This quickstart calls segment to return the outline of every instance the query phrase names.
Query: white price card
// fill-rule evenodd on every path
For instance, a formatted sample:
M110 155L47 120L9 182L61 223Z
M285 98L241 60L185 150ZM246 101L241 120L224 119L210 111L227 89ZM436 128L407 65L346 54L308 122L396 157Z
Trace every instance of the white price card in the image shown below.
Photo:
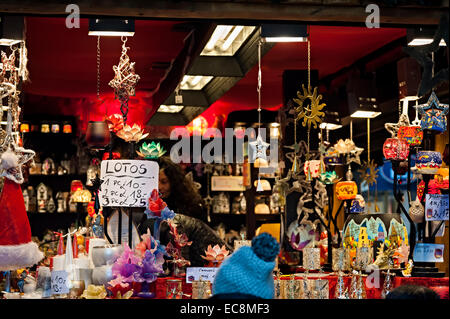
M425 219L428 221L436 221L449 220L449 194L444 195L438 194L426 194L425 209Z
M149 197L153 189L158 190L159 166L157 162L153 161L131 160L105 160L101 162L101 180L103 180L99 194L101 206L118 207L145 207Z
M68 282L68 273L65 271L52 271L51 274L51 290L52 294L65 294L69 293Z
M417 243L415 247L413 256L414 262L444 262L443 258L444 252L444 245L442 244L421 243Z
M186 270L186 281L187 283L191 283L193 282L191 281L203 279L201 280L206 281L214 282L214 279L219 268L217 267L187 267Z

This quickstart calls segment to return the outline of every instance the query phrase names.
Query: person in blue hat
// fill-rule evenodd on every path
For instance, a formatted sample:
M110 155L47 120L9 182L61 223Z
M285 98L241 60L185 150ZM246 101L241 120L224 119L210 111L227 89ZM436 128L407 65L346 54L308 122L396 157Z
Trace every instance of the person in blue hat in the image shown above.
M212 295L211 299L270 299L274 298L274 289L273 270L275 266L275 258L279 253L280 247L276 239L268 233L263 233L252 239L252 246L242 246L223 262L218 271L212 286Z

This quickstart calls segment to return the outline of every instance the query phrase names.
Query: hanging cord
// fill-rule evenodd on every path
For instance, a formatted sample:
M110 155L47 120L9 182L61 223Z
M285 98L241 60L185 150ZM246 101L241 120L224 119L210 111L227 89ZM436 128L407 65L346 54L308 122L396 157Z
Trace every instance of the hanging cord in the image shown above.
M97 41L97 99L100 100L100 56L100 36L98 36Z
M123 119L125 126L127 121L128 107L129 95L127 91L126 90L122 90L120 94L119 99L121 103L120 110L123 116ZM121 39L123 43L122 48L122 58L125 54L126 56L127 48L126 46L127 38L122 36Z
M308 71L308 91L311 86L310 77L310 67L311 69L310 60L310 41L308 37L307 46L307 63L308 63L307 67ZM310 125L308 126L307 135L307 160L311 159L310 158ZM308 168L308 176L310 172Z
M258 81L257 85L258 99L258 135L260 134L261 120L261 96L262 80L261 61L261 53L262 41L260 40L258 44Z

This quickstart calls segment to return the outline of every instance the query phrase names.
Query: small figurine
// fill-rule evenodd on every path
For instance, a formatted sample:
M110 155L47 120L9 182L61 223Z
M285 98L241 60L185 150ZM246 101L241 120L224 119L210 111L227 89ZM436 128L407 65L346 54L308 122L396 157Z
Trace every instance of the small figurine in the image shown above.
M413 261L410 259L406 265L406 267L403 271L402 269L402 275L405 277L410 277L412 272L413 266Z
M25 278L27 277L28 273L29 272L25 269L18 269L17 272L19 279L17 283L20 293L23 294L24 292Z
M103 218L102 214L98 213L100 214L95 214L93 218L94 221L93 222L92 229L95 237L99 238L103 238L104 231L103 228Z

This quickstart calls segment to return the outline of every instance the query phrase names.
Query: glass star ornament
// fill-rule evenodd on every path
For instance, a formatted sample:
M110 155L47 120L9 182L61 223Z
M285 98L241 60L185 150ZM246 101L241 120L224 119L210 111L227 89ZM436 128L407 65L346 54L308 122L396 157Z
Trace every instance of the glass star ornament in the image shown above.
M360 148L356 146L348 153L347 158L347 164L349 164L353 162L358 164L359 165L361 164L360 157L361 154L364 150L364 148Z
M385 129L390 133L392 138L397 137L399 129L402 126L409 126L410 124L409 119L407 114L401 114L399 118L399 119L398 123L385 123Z
M29 161L35 156L35 152L33 150L29 150L16 146L13 142L1 156L1 166L0 164L1 171L1 175L19 184L23 184L24 180L22 172L22 166Z
M254 162L257 158L267 160L267 156L266 153L268 146L269 148L269 143L266 143L262 138L260 134L259 133L255 141L249 142L249 146L251 147L252 151L252 155L251 160Z
M414 106L419 112L422 116L421 121L421 126L423 130L427 129L442 132L446 131L447 127L447 120L446 116L449 110L449 105L440 103L434 91L433 91L428 100L427 103Z

